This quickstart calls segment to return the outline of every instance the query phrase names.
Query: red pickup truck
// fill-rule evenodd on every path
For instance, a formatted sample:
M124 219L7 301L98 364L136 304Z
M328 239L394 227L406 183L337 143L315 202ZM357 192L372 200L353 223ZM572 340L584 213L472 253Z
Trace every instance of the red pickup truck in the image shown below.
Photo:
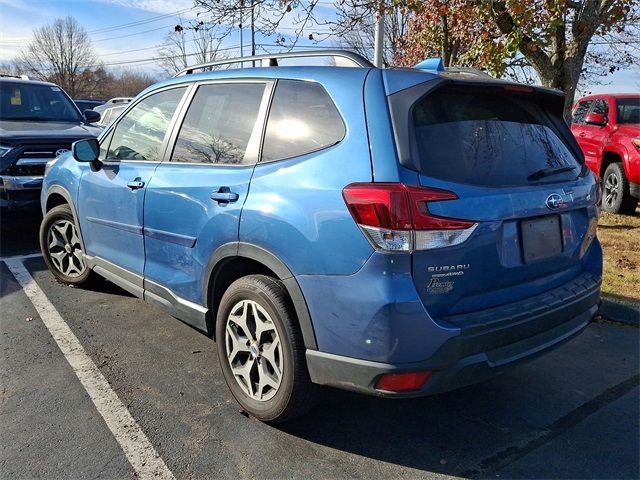
M640 197L640 94L602 94L585 97L576 102L572 110L571 129L584 154L587 166L603 180L603 193L602 206L605 211L613 213L634 214Z

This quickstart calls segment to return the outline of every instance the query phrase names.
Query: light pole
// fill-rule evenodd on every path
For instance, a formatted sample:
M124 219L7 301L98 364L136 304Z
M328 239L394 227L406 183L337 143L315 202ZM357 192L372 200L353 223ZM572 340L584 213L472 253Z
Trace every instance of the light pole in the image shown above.
M240 20L239 24L240 32L239 30L240 40L240 56L242 59L244 50L243 35L243 26L244 4L244 0L241 0L240 5Z
M384 1L380 1L378 5L378 10L376 18L374 42L374 65L379 68L383 67L384 34L385 14Z

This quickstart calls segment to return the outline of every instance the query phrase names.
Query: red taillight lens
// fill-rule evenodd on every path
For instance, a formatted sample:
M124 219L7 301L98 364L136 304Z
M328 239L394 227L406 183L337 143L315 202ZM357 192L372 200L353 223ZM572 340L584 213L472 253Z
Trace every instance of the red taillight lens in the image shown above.
M352 184L344 188L343 196L350 211L358 224L366 226L398 230L466 229L472 226L475 222L438 217L430 214L426 202L434 201L453 200L458 198L456 194L452 192L433 188L426 188L409 186L399 183L386 184L382 183L367 183L365 184Z
M396 373L383 374L377 381L375 387L377 390L381 390L393 392L402 392L415 391L421 389L432 376L432 371L424 371L422 372Z
M416 230L436 230L465 229L470 228L475 223L469 221L445 218L431 215L427 206L427 202L434 201L454 200L459 198L456 194L449 191L431 188L426 188L405 186L408 193L412 213L413 227Z
M403 184L352 184L343 189L343 197L356 222L362 225L399 230L408 230L412 228L411 216L406 188Z
M427 203L433 201L453 200L459 198L453 192L432 188L416 187L398 183L356 183L343 188L343 196L352 216L375 248L385 251L406 252L446 247L463 243L478 225L470 221L433 216L428 209Z

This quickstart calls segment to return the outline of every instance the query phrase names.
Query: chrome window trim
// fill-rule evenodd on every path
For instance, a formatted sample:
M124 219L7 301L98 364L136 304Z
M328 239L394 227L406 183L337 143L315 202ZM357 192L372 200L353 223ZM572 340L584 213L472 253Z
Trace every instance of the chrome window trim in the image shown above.
M268 78L238 78L226 79L211 79L198 81L193 84L193 88L186 99L179 116L173 127L174 128L168 144L172 147L165 152L165 156L163 163L174 165L209 167L240 168L246 167L253 168L259 161L268 111L273 93L275 89L276 80ZM200 86L216 84L256 84L265 84L265 88L254 127L244 156L243 163L239 164L208 163L194 162L176 162L171 159L176 142L190 106Z
M127 162L143 163L147 164L152 163L160 163L164 158L170 137L169 133L173 129L179 113L184 105L185 99L189 97L190 91L193 87L192 82L184 82L170 85L150 91L148 93L134 101L129 102L128 106L119 114L117 122L112 122L108 128L101 134L98 140L100 147L102 147L102 140L109 139L109 145L106 150L108 154L114 131L120 123L128 114L131 110L151 96L170 90L184 87L185 91L175 110L159 149L158 159L152 160L122 160L105 158L104 163L116 163Z

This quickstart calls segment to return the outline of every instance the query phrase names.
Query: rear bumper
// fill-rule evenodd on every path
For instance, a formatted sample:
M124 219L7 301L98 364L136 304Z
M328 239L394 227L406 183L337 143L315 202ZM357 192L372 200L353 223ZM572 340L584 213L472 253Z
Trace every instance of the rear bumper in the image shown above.
M421 362L394 364L375 362L309 350L306 355L310 375L313 382L321 384L378 396L402 398L428 395L450 390L485 380L511 366L534 358L576 336L588 325L598 310L600 295L600 278L593 275L585 274L569 284L532 298L476 313L477 321L446 342L428 359ZM375 389L375 383L381 374L420 371L431 370L434 374L421 390L401 393L386 392Z
M637 199L640 199L640 184L638 183L632 183L631 181L630 186L630 192L631 196Z

